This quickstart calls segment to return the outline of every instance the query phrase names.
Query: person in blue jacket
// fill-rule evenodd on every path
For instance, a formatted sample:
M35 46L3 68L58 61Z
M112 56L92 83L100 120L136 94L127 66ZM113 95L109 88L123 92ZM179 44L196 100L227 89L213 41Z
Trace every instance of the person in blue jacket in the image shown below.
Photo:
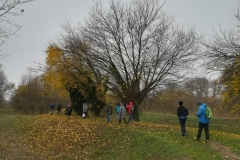
M210 140L209 131L209 123L210 119L205 117L206 113L206 106L207 108L206 104L199 101L198 103L197 101L197 105L199 105L198 111L196 115L198 118L199 116L199 120L198 133L196 139L196 140L200 140L202 131L204 128L205 134L205 140L208 141Z
M53 112L55 107L55 103L53 101L50 105L50 114L53 115Z
M121 107L119 103L116 105L115 112L116 110L116 119L118 122L119 118L120 110Z

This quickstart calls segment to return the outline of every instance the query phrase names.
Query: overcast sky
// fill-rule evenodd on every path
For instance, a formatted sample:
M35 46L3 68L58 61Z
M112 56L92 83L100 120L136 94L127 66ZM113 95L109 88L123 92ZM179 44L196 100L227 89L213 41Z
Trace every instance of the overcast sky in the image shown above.
M19 85L22 75L26 73L27 67L34 66L34 61L43 63L45 58L45 51L49 42L55 39L58 34L62 32L61 25L66 22L66 19L70 21L74 26L79 22L84 22L84 18L87 18L90 8L94 3L90 0L37 0L34 2L18 6L24 10L24 15L16 17L15 22L22 26L22 29L18 32L18 36L15 36L8 40L1 48L1 53L10 55L6 60L7 61L0 60L0 62L3 66L4 72L6 74L9 81ZM234 11L237 11L239 0L167 0L163 8L166 12L175 17L176 22L186 25L195 26L196 30L204 32L208 35L213 34L213 29L217 31L220 25L224 28L228 28L232 27L235 21L232 15ZM106 5L108 4L109 0L101 0ZM161 4L164 1L159 0Z

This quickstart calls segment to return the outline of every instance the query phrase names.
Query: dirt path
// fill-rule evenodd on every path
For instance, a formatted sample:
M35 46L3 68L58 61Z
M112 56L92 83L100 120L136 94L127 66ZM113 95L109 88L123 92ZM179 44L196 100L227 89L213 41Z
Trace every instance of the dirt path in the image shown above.
M217 142L213 141L210 142L210 147L219 153L223 156L223 158L234 160L240 160L240 156L235 154L236 153L234 153L227 147Z

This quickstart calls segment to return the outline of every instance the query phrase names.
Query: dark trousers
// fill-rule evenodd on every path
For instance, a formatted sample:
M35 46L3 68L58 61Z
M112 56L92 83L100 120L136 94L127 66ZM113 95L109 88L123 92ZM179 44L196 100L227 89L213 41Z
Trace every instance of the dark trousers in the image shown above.
M129 119L128 123L133 122L133 115L131 114L129 114Z
M84 112L85 115L86 116L82 118L89 118L88 113L89 112Z
M210 140L209 133L209 127L208 126L210 125L199 122L198 132L197 137L198 140L199 138L200 140L202 131L204 128L205 134L205 136L206 140Z
M121 119L123 119L126 125L127 123L125 118L119 118L119 123L121 123Z
M188 119L181 119L179 118L181 128L182 134L182 136L185 136L186 135L186 131L185 124L187 120Z

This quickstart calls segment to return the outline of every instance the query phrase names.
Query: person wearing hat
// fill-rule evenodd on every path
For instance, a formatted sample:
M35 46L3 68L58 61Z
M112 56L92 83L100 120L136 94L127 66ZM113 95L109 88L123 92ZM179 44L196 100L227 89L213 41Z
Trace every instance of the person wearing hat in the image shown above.
M205 134L205 140L208 141L210 140L209 131L209 120L211 120L205 117L206 111L206 107L207 107L205 103L203 103L200 101L198 101L197 104L199 106L198 111L196 115L196 117L199 117L199 121L198 132L197 137L195 137L196 140L200 140L202 131L204 128Z
M122 102L120 105L119 121L119 123L121 123L121 119L123 119L126 125L127 123L125 118L126 110Z
M183 101L179 101L179 107L177 109L177 115L179 118L180 125L181 127L182 137L185 138L187 133L186 131L185 124L187 120L187 116L189 115L188 109L184 106L183 105L184 102Z

